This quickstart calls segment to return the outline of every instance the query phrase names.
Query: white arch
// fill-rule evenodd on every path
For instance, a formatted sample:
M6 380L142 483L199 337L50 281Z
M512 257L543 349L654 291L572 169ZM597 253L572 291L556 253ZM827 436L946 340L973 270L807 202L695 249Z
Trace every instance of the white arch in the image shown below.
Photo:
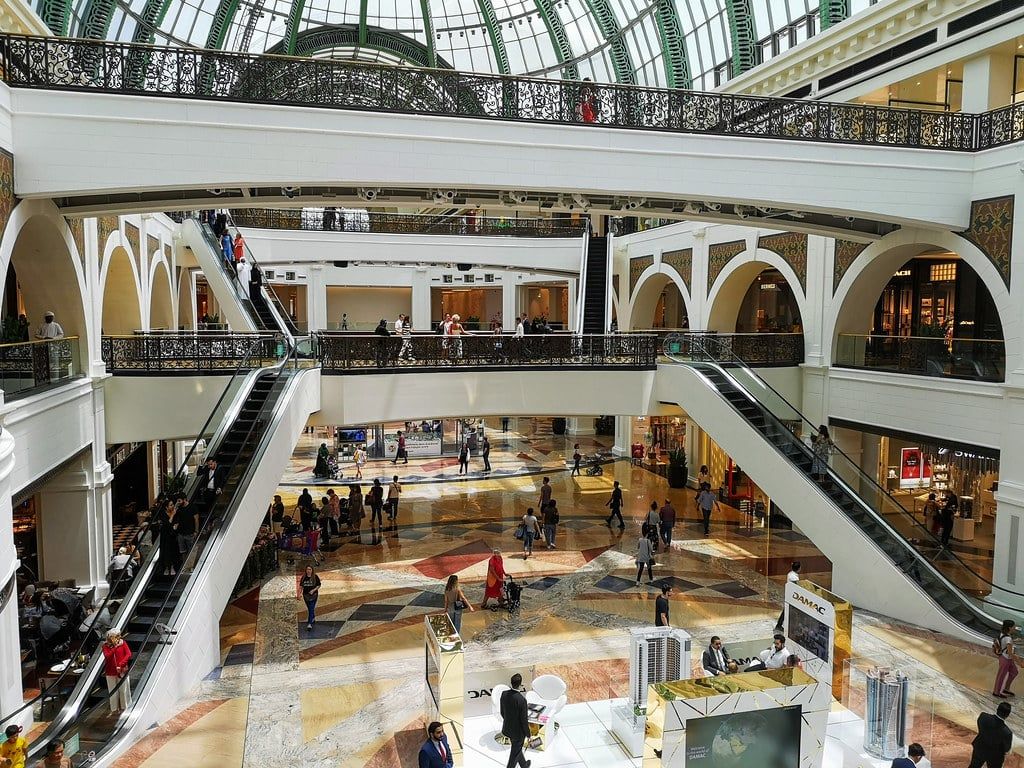
M810 317L803 285L793 269L778 253L759 247L748 248L731 259L716 278L709 291L700 328L728 332L734 332L736 319L744 296L754 278L766 268L775 268L783 275L792 290L803 323Z
M674 284L682 297L685 312L691 327L693 327L693 316L691 308L692 304L690 294L682 278L676 270L669 265L658 262L648 267L642 272L630 294L628 306L628 323L620 322L620 330L635 330L635 312L645 302L649 302L654 288L660 293L668 283Z
M68 224L51 200L37 199L26 199L15 205L0 241L0 275L6 276L19 241L26 228L41 225L51 227L54 241L63 243L74 276L73 285L64 285L52 271L34 278L23 272L22 277L43 293L43 300L48 302L44 309L52 309L68 335L80 336L79 350L82 364L86 365L89 360L98 358L99 352L92 326L88 286L82 259ZM28 307L29 311L41 316L28 318L33 328L42 321L40 308ZM47 248L43 250L44 258L36 261L45 270L45 254L55 249Z
M1014 308L1002 276L984 253L966 238L947 231L908 228L895 231L869 245L855 260L844 275L835 292L832 301L825 307L823 346L831 361L840 332L866 333L870 326L870 310L862 311L865 305L874 308L882 291L893 275L906 261L928 250L941 249L955 253L976 272L991 295L1001 322L1005 343L1007 372L1019 367L1021 359L1021 328L1018 308Z
M101 329L104 334L130 333L136 329L148 329L148 315L143 315L144 299L141 278L132 248L126 237L118 230L112 233L108 238L103 251L99 283L101 287L99 300L102 308L101 321ZM111 287L109 279L112 265L115 259L123 258L117 253L119 249L128 263L131 275L130 284L125 285L123 280L118 279L119 285ZM130 291L134 290L134 304L125 304L127 297L107 295L111 288ZM114 327L106 327L111 321L110 313L116 308L121 319ZM130 325L137 325L129 329Z
M146 315L148 319L148 327L152 329L157 325L165 325L172 330L177 328L177 303L170 268L162 257L154 256L150 266L148 285ZM155 309L160 308L160 301L165 300L169 303L165 306L166 314L158 318L154 316ZM164 284L166 287L166 297L158 296L158 288L162 293ZM162 282L158 274L158 270L163 276Z

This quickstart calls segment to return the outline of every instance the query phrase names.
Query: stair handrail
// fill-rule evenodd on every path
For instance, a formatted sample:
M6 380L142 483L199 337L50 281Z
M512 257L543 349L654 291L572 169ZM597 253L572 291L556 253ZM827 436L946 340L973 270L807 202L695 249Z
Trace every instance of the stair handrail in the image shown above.
M816 430L816 426L806 416L765 380L756 373L752 367L718 340L714 334L700 334L690 338L691 346L696 346L712 358L709 362L713 364L742 390L747 391L722 366L711 345L726 353L756 381L767 389L806 424ZM978 606L965 599L962 594L963 590L951 581L916 550L906 538L888 523L881 514L874 509L830 466L825 465L833 480L842 486L868 510L880 524L887 528L916 561L924 566L954 591L968 607L984 616L996 627L1002 622L978 610ZM917 527L923 529L933 540L936 536L912 517L889 492L863 471L853 459L839 448L833 440L831 445L833 453L841 455L857 472L860 478L879 491ZM1023 597L1024 594L996 585L976 572L948 547L945 551L976 578L994 588L1006 593ZM673 361L684 362L676 353L669 352L669 341L686 339L687 334L675 334L666 338L663 348L664 355ZM758 403L769 417L779 426L793 434L791 430L763 403ZM1021 608L979 597L982 602L1014 611L1021 611ZM813 450L794 434L795 442L806 455L813 457Z
M102 654L94 651L74 688L63 705L59 714L33 742L34 749L30 749L30 759L34 759L43 746L54 737L53 731L61 732L79 718L79 712L83 699L94 686L98 671L103 662ZM179 478L186 470L190 459L197 453L199 444L206 434L239 373L251 374L248 365L250 359L266 341L267 337L254 338L246 357L240 361L174 475ZM116 615L112 617L111 626L121 626L131 610L136 608L140 597L149 582L149 578L142 578L143 574L150 575L159 559L159 543L155 543L147 554L138 571ZM46 692L42 691L36 697L24 703L13 712L4 716L0 724L9 722L30 707L41 701ZM197 478L193 474L183 492L190 498L196 487ZM108 606L113 598L113 589L104 599L97 612ZM69 664L59 677L58 681L70 672L73 665ZM136 652L129 663L129 671L139 658ZM294 348L288 346L288 354L283 356L283 362L287 362ZM206 524L197 535L193 547L200 541L200 535ZM206 446L207 452L215 442L212 438ZM191 554L192 549L182 557L183 563ZM147 523L146 531L155 521L151 518ZM280 360L272 368L282 365ZM97 706L103 706L106 702L100 702Z

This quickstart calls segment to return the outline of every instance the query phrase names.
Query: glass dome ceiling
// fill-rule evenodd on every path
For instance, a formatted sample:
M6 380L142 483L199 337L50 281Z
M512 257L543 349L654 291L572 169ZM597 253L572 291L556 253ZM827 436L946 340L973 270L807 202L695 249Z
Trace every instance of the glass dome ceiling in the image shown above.
M710 89L868 6L871 0L36 0L39 13L56 34L259 53L268 52L422 66L452 67L458 70L657 86Z

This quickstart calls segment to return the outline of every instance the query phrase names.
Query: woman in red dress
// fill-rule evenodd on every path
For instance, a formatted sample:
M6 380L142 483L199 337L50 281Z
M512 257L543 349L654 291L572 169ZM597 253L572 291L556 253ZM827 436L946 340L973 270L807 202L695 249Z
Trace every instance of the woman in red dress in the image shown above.
M499 549L495 548L491 557L488 562L486 582L484 598L481 608L486 608L490 599L495 598L501 604L503 596L502 592L505 575L503 560Z

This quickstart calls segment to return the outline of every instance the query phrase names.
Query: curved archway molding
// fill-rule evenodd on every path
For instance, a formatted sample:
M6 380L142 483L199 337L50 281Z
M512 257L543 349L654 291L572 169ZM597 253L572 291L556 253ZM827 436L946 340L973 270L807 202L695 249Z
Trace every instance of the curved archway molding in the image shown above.
M154 257L150 266L147 297L146 313L149 329L162 328L172 330L177 329L177 304L170 269L162 258Z
M655 263L646 268L638 277L635 287L631 292L628 304L628 317L624 318L627 322L620 322L619 327L623 330L637 330L641 328L637 325L639 319L644 329L650 328L650 323L659 297L666 286L670 284L674 284L681 296L685 313L692 327L693 317L691 296L686 284L676 270L661 263Z
M114 232L107 240L101 261L102 265L98 283L100 287L98 299L101 306L100 329L102 334L111 335L130 333L137 329L148 330L148 316L143 316L144 293L135 255L128 240L119 232Z
M27 199L19 202L12 210L0 240L0 274L5 276L20 248L35 248L36 252L20 265L21 279L33 288L33 296L26 307L32 328L42 320L42 312L52 308L67 335L78 335L80 361L87 371L89 361L99 359L99 349L90 302L89 279L73 231L52 201L43 199ZM22 238L35 238L35 246ZM105 373L103 369L90 373Z
M731 332L735 330L736 319L744 296L754 278L764 269L773 268L778 270L784 277L792 290L803 322L810 315L805 292L799 277L789 263L776 252L761 248L749 248L730 258L715 277L708 294L700 327L704 329Z
M908 260L927 251L939 249L955 253L974 270L990 292L1002 325L1006 355L1006 384L1015 379L1015 386L1024 386L1024 358L1021 347L1021 307L1013 302L1000 274L993 262L970 240L949 231L908 228L896 231L870 244L852 262L837 285L832 301L827 304L823 326L825 349L831 362L840 333L866 333L870 326L870 312L865 306L874 307L884 287L895 272Z

